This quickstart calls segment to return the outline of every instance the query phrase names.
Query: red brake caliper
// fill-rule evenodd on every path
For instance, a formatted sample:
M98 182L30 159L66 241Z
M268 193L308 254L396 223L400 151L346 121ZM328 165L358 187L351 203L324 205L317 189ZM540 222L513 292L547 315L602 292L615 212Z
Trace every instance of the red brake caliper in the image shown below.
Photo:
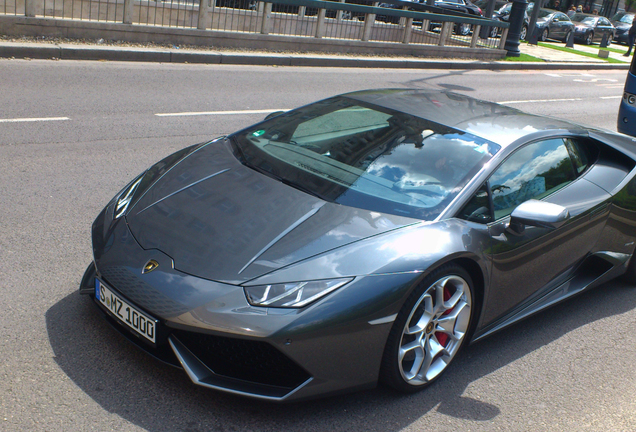
M436 332L435 334L438 341L442 346L446 347L450 338L446 333ZM451 293L449 291L447 287L444 287L444 293L443 297L444 301L448 301L451 297ZM453 309L449 309L442 314L445 315L449 314L452 310Z

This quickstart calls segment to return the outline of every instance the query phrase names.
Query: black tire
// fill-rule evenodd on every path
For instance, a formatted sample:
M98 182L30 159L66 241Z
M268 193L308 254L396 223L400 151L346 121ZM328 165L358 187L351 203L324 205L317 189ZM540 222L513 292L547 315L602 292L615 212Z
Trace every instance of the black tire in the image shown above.
M520 40L526 40L527 34L527 26L523 24L520 35Z
M455 33L459 35L464 36L469 35L471 30L471 24L460 23L455 26Z
M585 40L585 44L588 45L592 45L593 43L594 33L592 32L590 32L586 35Z
M440 267L429 274L411 293L398 314L389 334L385 348L380 373L380 382L404 393L414 393L426 387L437 379L448 367L452 360L463 347L470 336L475 318L475 296L472 279L465 269L455 264L448 264Z
M543 29L545 30L541 33L540 39L543 43L544 42L548 39L549 34L549 30L547 29Z

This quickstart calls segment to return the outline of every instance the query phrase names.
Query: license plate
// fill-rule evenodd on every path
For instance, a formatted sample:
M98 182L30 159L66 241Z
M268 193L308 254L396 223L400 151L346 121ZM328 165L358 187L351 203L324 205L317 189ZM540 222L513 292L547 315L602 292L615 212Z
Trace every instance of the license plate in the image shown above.
M157 321L136 309L111 290L102 282L96 278L95 287L95 294L98 301L103 305L122 323L131 328L134 332L155 344L156 332L156 327Z

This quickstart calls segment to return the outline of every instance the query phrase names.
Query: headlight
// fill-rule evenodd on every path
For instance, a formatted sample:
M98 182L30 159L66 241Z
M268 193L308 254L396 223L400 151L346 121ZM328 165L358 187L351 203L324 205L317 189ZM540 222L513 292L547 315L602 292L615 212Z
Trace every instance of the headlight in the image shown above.
M114 219L121 217L126 211L133 197L135 191L137 187L143 178L143 174L123 191L120 195L116 203L114 214Z
M335 279L277 284L244 287L245 294L248 301L252 306L273 307L300 308L322 297L353 280L353 278L345 278L341 279Z
M577 31L584 31L588 28L581 26L576 26L575 29Z

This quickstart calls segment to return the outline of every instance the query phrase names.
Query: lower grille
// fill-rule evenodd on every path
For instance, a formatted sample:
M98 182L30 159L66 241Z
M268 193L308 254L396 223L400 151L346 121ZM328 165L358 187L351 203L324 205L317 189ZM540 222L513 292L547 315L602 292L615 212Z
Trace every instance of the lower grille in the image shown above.
M185 347L213 372L218 375L254 383L291 389L298 387L309 379L310 375L290 359L273 346L266 342L225 337L205 334L174 330L173 333Z

